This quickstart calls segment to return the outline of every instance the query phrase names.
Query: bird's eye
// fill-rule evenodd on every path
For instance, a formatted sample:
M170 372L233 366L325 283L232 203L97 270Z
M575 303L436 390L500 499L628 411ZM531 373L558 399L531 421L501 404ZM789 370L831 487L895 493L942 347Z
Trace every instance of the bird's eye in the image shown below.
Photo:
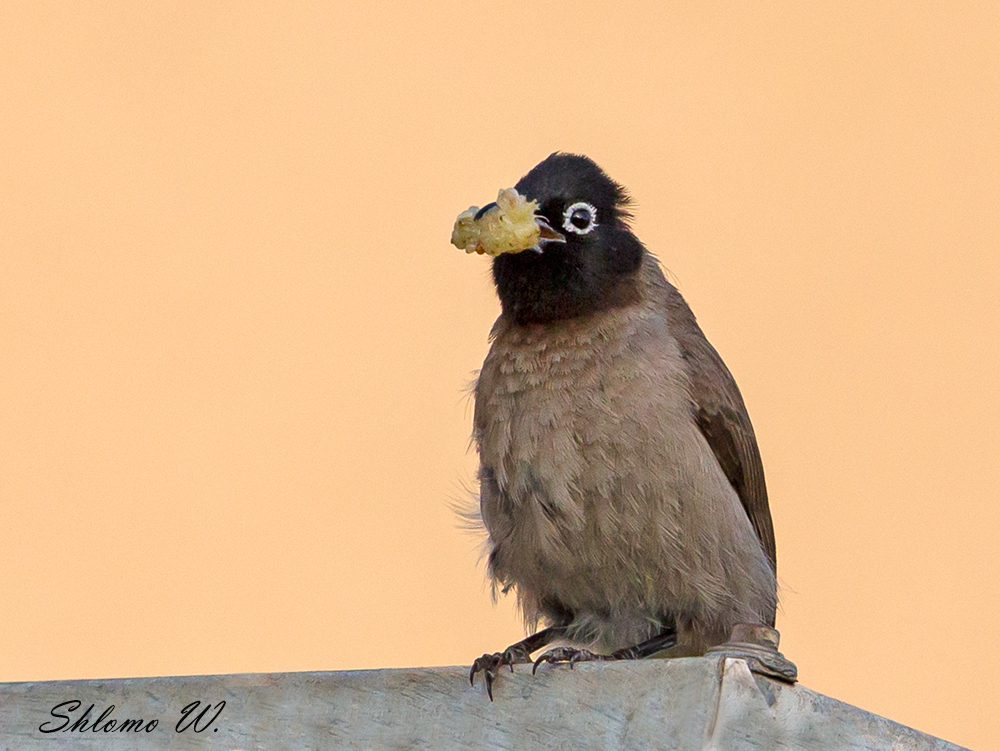
M582 235L587 234L593 230L597 225L595 207L588 203L584 202L578 202L569 206L563 213L563 228L567 231L576 234Z

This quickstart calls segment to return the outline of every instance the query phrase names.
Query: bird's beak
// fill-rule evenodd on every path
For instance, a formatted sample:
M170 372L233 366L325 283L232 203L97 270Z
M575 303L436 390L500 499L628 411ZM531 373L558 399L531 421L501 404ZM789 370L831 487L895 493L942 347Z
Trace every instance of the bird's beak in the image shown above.
M530 249L536 252L541 253L546 245L552 243L566 243L566 237L562 234L554 229L545 217L536 214L534 218L539 230L539 239L535 245Z

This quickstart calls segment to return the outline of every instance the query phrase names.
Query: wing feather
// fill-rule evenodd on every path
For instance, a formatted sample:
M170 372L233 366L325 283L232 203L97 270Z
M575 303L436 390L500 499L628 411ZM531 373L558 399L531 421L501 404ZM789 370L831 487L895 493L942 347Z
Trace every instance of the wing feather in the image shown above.
M761 458L753 428L736 382L720 356L704 335L688 305L676 289L663 278L662 284L666 286L666 300L671 330L678 343L689 376L695 421L715 455L725 475L736 492L769 560L776 572L776 547Z

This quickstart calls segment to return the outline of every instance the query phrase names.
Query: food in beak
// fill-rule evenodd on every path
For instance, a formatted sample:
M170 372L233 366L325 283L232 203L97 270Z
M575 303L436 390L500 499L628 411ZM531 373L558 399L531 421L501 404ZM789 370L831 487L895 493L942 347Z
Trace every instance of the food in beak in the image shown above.
M473 206L461 213L456 220L450 243L468 252L498 256L504 253L517 253L531 249L539 251L545 242L565 242L565 238L551 227L545 218L536 215L538 205L536 201L529 201L514 189L503 189L499 193L495 204L481 208Z

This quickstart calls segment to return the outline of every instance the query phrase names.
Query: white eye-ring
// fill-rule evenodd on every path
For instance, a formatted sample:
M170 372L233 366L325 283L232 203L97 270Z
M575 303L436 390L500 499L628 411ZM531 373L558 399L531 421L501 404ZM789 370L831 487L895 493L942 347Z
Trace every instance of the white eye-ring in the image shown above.
M594 228L598 226L596 219L597 212L594 206L586 202L581 201L573 204L566 208L563 214L563 228L568 232L580 235L584 235L590 233Z

